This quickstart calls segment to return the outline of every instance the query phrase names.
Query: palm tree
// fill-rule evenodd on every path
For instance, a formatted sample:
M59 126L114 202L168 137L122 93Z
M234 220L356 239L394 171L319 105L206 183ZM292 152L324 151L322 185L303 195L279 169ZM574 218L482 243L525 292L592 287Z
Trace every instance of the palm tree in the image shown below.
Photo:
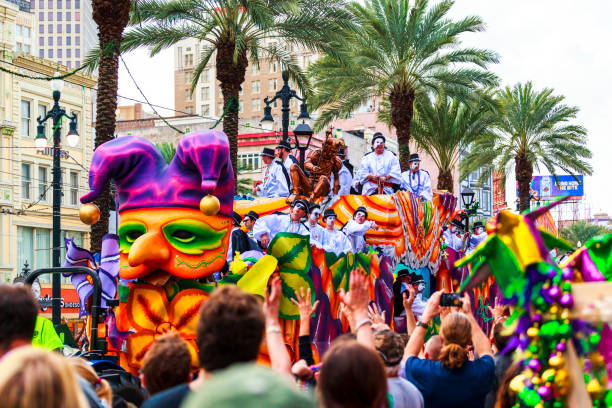
M463 179L480 167L490 170L482 175L495 171L502 175L502 184L505 183L505 175L514 167L516 178L518 184L519 210L523 211L529 208L530 185L534 168L539 169L542 164L551 174L556 175L559 169L572 174L592 174L592 166L585 160L591 158L591 152L586 146L586 128L569 122L576 118L579 109L563 104L564 96L553 96L553 89L534 90L532 83L523 84L518 83L513 87L507 87L499 93L499 101L502 111L494 137L483 135L474 142L470 151L460 165L461 172Z
M321 107L323 111L315 124L316 129L322 128L335 119L349 117L353 112L373 97L389 102L391 123L397 132L402 170L408 170L409 148L411 123L414 113L414 103L417 95L445 88L449 96L464 99L470 94L476 84L488 86L496 85L497 79L493 73L486 71L486 64L499 61L497 54L488 50L460 47L459 35L468 32L483 31L484 25L479 17L472 16L456 21L445 17L455 1L442 1L430 7L427 0L415 0L413 5L410 0L365 0L363 5L354 2L349 8L360 28L357 32L345 32L342 40L334 45L335 55L329 55L313 65L311 69L315 91L315 108Z
M224 103L223 130L229 138L232 165L237 169L237 149L239 94L249 62L258 65L261 59L278 61L303 92L309 92L309 81L286 47L277 46L276 42L305 47L312 50L333 52L329 47L339 34L353 28L351 16L346 10L345 0L153 0L141 0L136 11L132 15L130 29L126 34L121 49L125 51L144 46L149 47L152 55L186 38L197 38L203 45L201 56L194 71L191 92L195 89L201 74L214 55L216 62L216 77L220 82Z
M415 116L411 127L412 134L418 146L431 156L439 171L437 189L454 192L453 170L458 162L460 153L466 150L470 143L478 137L492 137L492 127L497 119L497 112L488 92L483 94L468 105L455 99L451 99L442 91L433 102L427 94L417 98L415 104Z
M132 0L92 0L93 18L98 27L99 49L103 50L99 55L98 87L97 91L95 128L96 132L95 143L95 148L114 137L115 129L115 121L117 105L118 65L119 51L124 29L129 21L129 16ZM112 198L110 192L110 185L107 185L96 203L100 209L100 220L92 226L91 237L91 252L99 252L101 248L102 238L108 231L108 223Z
M610 233L610 229L584 221L578 221L560 230L560 235L568 241L575 247L579 246L578 243L583 244L595 236L602 235Z

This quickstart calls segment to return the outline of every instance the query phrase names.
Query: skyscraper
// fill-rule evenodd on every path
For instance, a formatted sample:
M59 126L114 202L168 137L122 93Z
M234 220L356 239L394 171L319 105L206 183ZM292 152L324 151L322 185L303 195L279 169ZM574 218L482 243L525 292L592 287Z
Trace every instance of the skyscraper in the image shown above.
M82 60L86 55L97 43L97 28L92 17L92 5L90 0L30 0L31 12L35 13L38 21L37 32L37 38L38 57L46 58L71 68L79 68Z

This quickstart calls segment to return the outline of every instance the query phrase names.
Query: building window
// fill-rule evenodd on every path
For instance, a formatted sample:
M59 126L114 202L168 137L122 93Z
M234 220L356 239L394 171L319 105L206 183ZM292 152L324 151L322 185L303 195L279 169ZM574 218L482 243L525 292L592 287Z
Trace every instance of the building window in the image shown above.
M191 54L186 54L184 57L185 66L192 66L193 64L193 55Z
M38 107L38 117L41 117L39 118L44 119L47 113L47 107L44 105L43 104L39 104Z
M53 37L48 37L48 45L51 46L53 45Z
M257 112L260 111L261 107L260 99L253 99L252 102L252 110L253 112Z
M40 36L42 37L39 37L39 46L42 46L40 47L44 46L44 37Z
M62 0L57 0L57 7L58 9L62 9Z
M57 21L62 21L62 12L58 12L56 13Z
M45 21L44 18L44 12L39 12L39 21Z
M44 49L39 49L39 56L40 58L44 58Z
M203 100L208 100L210 97L210 88L208 87L203 87L201 91L201 96Z
M210 74L210 70L208 69L204 69L202 72L201 76L201 80L205 82L207 82L211 79L209 79Z
M48 24L47 33L49 34L53 34L53 24Z
M80 58L80 49L78 48L76 49L75 50L75 58Z
M65 42L67 46L70 46L71 44L71 38L72 37L69 36L65 37L66 42L65 40Z
M17 266L17 270L21 270L24 266L26 262L31 266L34 265L34 241L33 243L34 232L33 228L17 226L17 249L18 255Z
M203 104L201 108L201 115L207 117L211 116L210 115L210 105L208 104Z
M244 105L243 101L240 101L239 104L239 113L243 113L244 109Z
M29 137L30 135L30 129L31 109L29 101L21 100L21 135Z
M71 49L69 48L67 49L66 50L66 58L70 58L72 57L71 53Z
M276 91L277 89L277 79L269 79L269 91Z
M185 75L185 82L186 84L190 84L192 82L192 78L193 78L192 72L185 72L184 77Z
M51 11L47 13L47 21L53 21L53 11L52 13Z
M71 61L67 61L66 64L70 69L72 66L72 65ZM69 49L68 51L70 51Z
M79 68L81 64L80 61L75 61L75 68Z
M221 116L223 113L223 103L218 103L218 116Z
M278 65L277 61L270 61L269 66L269 72L272 73L276 73L278 69Z
M62 33L62 24L57 24L57 33ZM58 37L58 43L59 45L60 38L62 37Z
M40 9L44 9L44 0L39 0L39 7Z
M75 44L76 46L80 46L80 36L75 36Z
M30 54L31 48L32 47L28 44L24 44L24 48L23 48L25 53L28 54Z
M252 81L252 93L260 93L261 88L260 84L261 85L259 80L255 81Z
M71 24L66 24L66 33L71 33Z
M244 154L238 154L238 164L239 168L245 171L249 171L256 170L260 169L260 155L257 153L248 153Z
M80 9L80 0L75 0L75 9Z
M222 88L220 87L218 87L218 97L221 97L219 98L223 97Z
M71 170L70 175L70 205L75 206L78 204L78 194L79 182L78 173L76 172L72 172Z
M57 58L62 58L62 49L58 49L57 52ZM58 45L60 45L59 43Z
M47 200L47 189L49 185L48 182L48 168L43 166L39 166L38 169L38 197L41 201L46 202Z
M67 21L71 21L71 12L66 12L65 15L65 20Z
M22 26L18 24L16 24L15 27L15 32L16 36L21 36L22 34Z
M53 49L48 49L48 58L53 58Z
M57 45L60 46L62 45L62 37L58 36L57 39Z
M36 240L35 244L34 257L34 269L47 268L51 266L51 256L52 252L51 235L51 230L47 229L40 228L36 228L35 233ZM50 278L47 274L47 279L51 279Z
M71 0L66 0L66 9L70 9L71 7Z
M252 75L258 75L260 72L260 68L258 64L253 64L252 67Z
M189 106L187 107L186 108L186 113L191 115L192 113L193 115L193 107Z
M22 163L21 167L22 175L22 200L31 200L31 187L32 182L31 177L31 165L28 163Z
M80 21L80 12L75 12L75 21Z
M185 100L190 101L191 99L191 93L189 89L185 89Z
M44 24L39 24L39 32L40 34L44 34Z
M80 33L80 24L75 24L75 33ZM78 16L78 13L74 13L77 14Z

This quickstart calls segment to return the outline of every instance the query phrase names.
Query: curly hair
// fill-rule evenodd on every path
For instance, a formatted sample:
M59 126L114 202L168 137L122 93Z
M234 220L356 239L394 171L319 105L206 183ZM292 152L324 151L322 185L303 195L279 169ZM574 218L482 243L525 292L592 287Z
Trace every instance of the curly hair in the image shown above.
M445 317L442 322L440 329L440 335L443 341L444 345L440 352L439 359L442 365L450 370L454 370L462 367L467 357L468 353L466 347L471 341L471 324L468 318L463 313L455 312Z

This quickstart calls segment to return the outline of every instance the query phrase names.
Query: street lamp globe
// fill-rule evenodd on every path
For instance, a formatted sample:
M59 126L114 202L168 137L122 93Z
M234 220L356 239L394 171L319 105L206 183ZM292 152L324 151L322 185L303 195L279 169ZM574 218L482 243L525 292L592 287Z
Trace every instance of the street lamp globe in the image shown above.
M272 107L268 104L267 103L265 108L264 106L264 116L261 120L260 123L263 129L268 131L272 131L274 126L274 119L271 113L272 109Z
M39 124L37 127L37 135L35 139L35 144L36 148L41 149L47 146L47 139L45 135L45 128L44 124Z
M71 120L69 126L69 132L67 135L67 142L70 147L75 147L78 145L80 137L76 129L77 125L76 120Z
M64 84L64 80L62 79L55 79L51 80L51 88L53 92L62 92ZM54 76L56 77L60 76L59 70L58 72L57 70Z
M299 121L300 121L305 124L312 125L311 118L308 112L308 109L307 104L305 101L301 103L300 109L300 113L297 119Z
M461 197L464 207L464 208L469 209L472 205L474 201L474 198L475 194L473 190L468 187L464 188L461 193Z

